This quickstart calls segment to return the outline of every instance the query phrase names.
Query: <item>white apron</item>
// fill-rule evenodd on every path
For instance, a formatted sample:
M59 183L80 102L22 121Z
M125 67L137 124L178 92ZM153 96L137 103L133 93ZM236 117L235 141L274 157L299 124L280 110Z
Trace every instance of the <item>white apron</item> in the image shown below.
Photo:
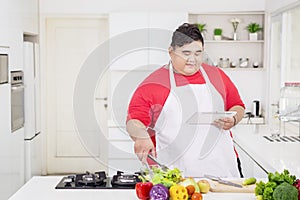
M205 174L215 175L222 177L239 177L236 155L234 151L233 142L229 132L211 125L190 125L186 122L196 111L201 112L224 111L224 103L220 94L211 83L207 75L202 67L199 68L205 80L206 84L190 84L178 87L176 85L171 61L169 65L170 83L170 93L163 108L154 128L156 132L156 144L158 159L169 166L176 167L183 171L184 176L201 177ZM218 133L217 140L213 142L209 151L205 156L200 156L200 152L207 134L213 134Z

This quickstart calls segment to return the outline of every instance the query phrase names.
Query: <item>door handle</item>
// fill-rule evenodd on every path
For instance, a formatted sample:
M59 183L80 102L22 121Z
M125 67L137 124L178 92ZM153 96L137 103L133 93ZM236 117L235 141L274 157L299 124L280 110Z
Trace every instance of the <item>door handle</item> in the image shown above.
M95 100L100 100L107 101L109 99L106 97L102 97L104 98L98 97L96 97Z

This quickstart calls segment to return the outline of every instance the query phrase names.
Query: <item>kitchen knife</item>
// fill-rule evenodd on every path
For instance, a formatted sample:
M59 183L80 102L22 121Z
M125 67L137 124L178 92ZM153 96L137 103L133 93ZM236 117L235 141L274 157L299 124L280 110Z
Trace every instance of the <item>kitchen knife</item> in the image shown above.
M224 180L218 177L210 175L204 175L204 177L209 179L212 180L219 182L219 183L227 185L236 187L240 188L244 187L242 185L234 183L230 181Z

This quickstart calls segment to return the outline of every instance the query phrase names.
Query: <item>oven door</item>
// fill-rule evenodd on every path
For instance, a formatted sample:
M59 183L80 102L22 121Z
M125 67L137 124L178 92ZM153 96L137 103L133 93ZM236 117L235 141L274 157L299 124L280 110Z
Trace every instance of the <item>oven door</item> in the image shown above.
M24 125L24 85L22 84L11 85L11 128L12 132L13 132L23 127Z

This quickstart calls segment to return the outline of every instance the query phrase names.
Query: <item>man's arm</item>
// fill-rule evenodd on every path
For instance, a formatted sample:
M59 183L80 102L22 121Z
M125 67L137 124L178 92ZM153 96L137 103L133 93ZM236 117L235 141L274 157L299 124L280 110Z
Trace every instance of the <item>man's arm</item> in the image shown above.
M154 156L156 156L156 153L154 145L147 131L147 129L145 125L140 121L136 119L131 119L130 121L129 119L126 125L126 129L130 136L134 142L134 151L135 153L141 161L145 163L146 162L148 153L150 153Z
M228 130L232 128L232 127L236 125L241 121L244 116L245 109L243 109L245 108L239 105L236 106L234 106L229 109L229 111L233 111L238 112L232 117L228 117L223 120L224 124L222 126L224 130Z
M244 117L244 113L245 111L244 107L238 105L237 106L233 106L231 109L230 107L230 111L233 111L237 112L235 116L234 117L235 123L234 125L238 124L242 119Z

